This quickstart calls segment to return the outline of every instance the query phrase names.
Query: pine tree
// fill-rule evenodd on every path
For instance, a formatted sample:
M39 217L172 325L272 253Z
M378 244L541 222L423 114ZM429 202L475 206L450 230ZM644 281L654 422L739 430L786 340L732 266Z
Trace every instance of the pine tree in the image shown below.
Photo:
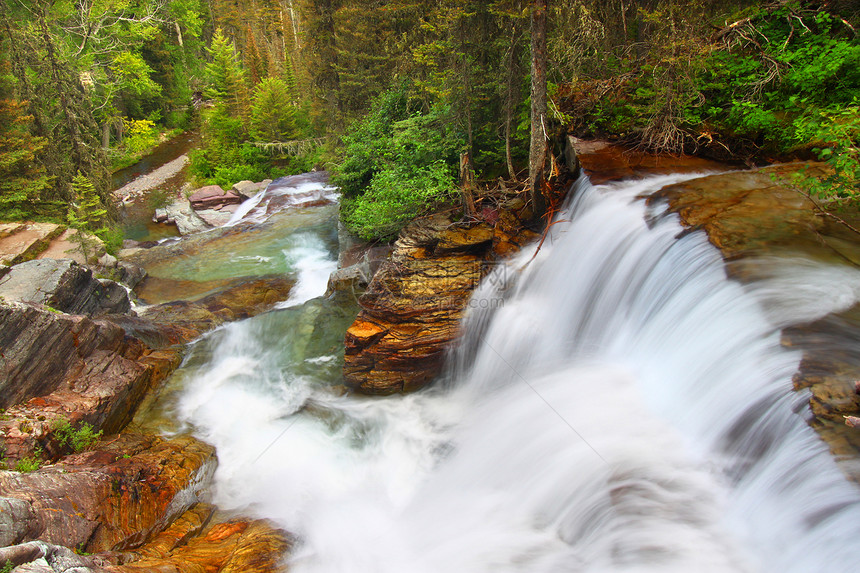
M227 38L219 27L216 32L209 50L212 60L206 67L208 86L206 92L208 96L225 105L231 114L244 117L246 109L246 96L244 72L239 64L233 41Z
M78 231L71 239L79 244L79 248L84 257L88 262L97 252L100 243L93 235L107 227L107 212L92 182L79 171L72 181L72 188L74 195L74 201L70 204L67 214L67 220L70 226Z
M255 93L252 107L251 120L252 135L257 139L266 142L286 141L295 138L296 134L295 109L291 102L292 98L288 84L279 78L267 78L259 84Z

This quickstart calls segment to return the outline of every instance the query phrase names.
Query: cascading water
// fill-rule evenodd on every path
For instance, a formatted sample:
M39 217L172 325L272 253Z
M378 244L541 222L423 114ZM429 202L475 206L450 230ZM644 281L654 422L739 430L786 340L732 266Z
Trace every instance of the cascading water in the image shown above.
M230 325L197 342L179 375L186 385L174 413L219 450L214 499L219 506L269 517L299 537L289 565L296 572L673 571L841 571L860 563L860 492L843 475L804 419L807 396L792 392L791 379L801 356L780 346L780 328L854 305L858 272L804 261L775 261L774 279L746 286L727 280L721 257L701 233L683 233L674 217L646 207L636 197L682 178L669 176L602 189L582 183L566 213L533 261L531 248L487 277L471 302L464 337L445 382L413 395L370 399L335 394L343 331L350 318L321 299Z

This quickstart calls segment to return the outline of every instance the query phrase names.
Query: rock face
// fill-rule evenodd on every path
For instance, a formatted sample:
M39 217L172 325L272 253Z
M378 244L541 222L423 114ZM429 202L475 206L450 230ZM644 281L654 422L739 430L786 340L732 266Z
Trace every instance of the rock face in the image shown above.
M688 173L718 171L725 171L726 164L694 156L661 155L628 148L603 140L583 140L569 135L566 144L566 158L569 168L577 163L585 172L593 184L597 185L612 181L662 173Z
M402 231L389 260L382 264L359 301L362 310L346 334L344 374L345 384L352 389L369 394L384 394L413 391L421 388L440 372L444 352L457 335L459 323L473 289L490 269L496 256L515 244L521 245L536 236L517 225L521 232L515 236L506 232L506 227L497 222L495 227L485 222L462 226L453 220L452 213L441 213L414 221ZM514 212L507 212L507 219L516 219Z
M125 288L113 281L94 278L91 270L69 259L39 259L15 265L0 279L0 297L7 300L44 305L59 311L74 314L85 314L91 316L127 312L132 308Z
M248 521L235 520L212 524L206 527L206 512L211 513L212 509L200 504L188 512L172 527L145 546L127 556L133 556L133 561L127 564L106 568L113 573L134 573L148 571L168 571L180 573L196 573L210 571L225 573L267 573L285 570L280 562L292 543L285 533L262 520ZM197 536L188 539L190 535L198 532Z
M214 448L187 436L168 440L157 437L125 434L104 442L98 449L68 456L60 463L28 473L0 472L0 496L10 504L15 504L20 521L13 543L37 540L90 552L119 551L139 546L161 531L197 502L215 467Z
M0 407L7 409L4 418L0 420L0 444L8 463L32 455L37 448L46 450L48 456L59 454L59 447L51 438L57 418L63 418L75 425L85 422L106 432L116 432L130 421L137 406L152 382L156 365L150 362L147 348L138 340L127 336L122 328L105 321L42 311L22 304L0 305L0 346L4 351L4 368L6 375L0 379Z
M0 226L0 264L11 265L35 258L49 246L50 242L65 231L65 227L49 223L5 223Z

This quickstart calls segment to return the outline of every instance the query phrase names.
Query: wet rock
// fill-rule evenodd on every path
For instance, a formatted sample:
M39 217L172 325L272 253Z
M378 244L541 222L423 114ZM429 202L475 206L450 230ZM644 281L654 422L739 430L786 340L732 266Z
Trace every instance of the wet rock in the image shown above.
M10 268L0 280L0 297L6 300L45 305L53 309L68 313L98 316L110 313L122 313L130 311L130 302L124 288L113 281L94 279L91 270L71 260L40 259L20 264Z
M263 520L247 521L233 520L209 525L200 536L192 537L183 543L176 543L178 535L184 531L184 527L175 533L169 532L135 552L134 560L125 564L106 568L113 573L134 573L146 571L163 571L195 573L210 571L244 573L267 573L285 570L282 564L283 557L293 542L286 533ZM199 516L191 516L190 520L195 526L199 521Z
M218 227L223 225L230 221L237 205L230 205L219 210L211 209L197 210L196 213L206 224L212 227Z
M274 276L240 280L221 291L192 302L185 300L174 301L151 306L142 309L138 312L146 321L158 325L162 332L171 332L181 341L187 342L210 330L227 322L250 317L270 309L276 303L287 299L294 283L292 279L281 276Z
M661 155L634 149L604 140L585 140L568 136L565 152L565 161L568 165L581 166L593 184L597 185L612 181L633 178L640 178L648 175L674 173L687 173L721 171L726 170L726 164L694 156Z
M244 200L236 191L232 190L226 191L217 185L210 185L199 189L192 194L189 198L190 204L194 210L215 209L219 209L223 206L228 205L239 205Z
M265 189L272 180L268 179L257 183L247 180L241 181L236 183L231 187L231 191L235 192L238 195L244 200L246 200L252 197L262 190Z
M794 163L773 166L751 171L730 172L687 181L666 187L650 198L650 202L666 201L671 212L677 213L685 227L704 230L712 244L722 252L731 276L743 282L768 278L768 266L760 264L760 256L796 257L836 265L858 266L860 255L856 234L832 218L820 216L812 202L793 187L792 176L800 170L809 175L825 175L824 165ZM860 431L845 425L846 416L860 416L860 398L854 388L860 373L860 304L845 311L828 315L811 323L795 325L783 331L782 344L804 353L794 378L795 389L810 391L810 425L817 430L850 476L860 483L860 465L855 461L860 450ZM858 214L839 213L856 224Z
M466 225L456 222L451 213L440 213L414 221L403 229L388 260L382 263L359 302L362 309L352 326L346 331L345 343L344 382L350 389L370 394L385 394L418 390L439 374L444 353L458 334L459 322L473 289L490 269L496 254L494 247L503 240L514 246L514 241L524 241L523 235L484 223ZM523 227L514 214L509 214L521 231Z
M28 522L24 540L37 540L90 552L125 550L140 546L165 528L198 501L215 468L214 448L190 437L181 437L168 440L159 437L125 434L101 442L98 449L68 456L60 463L28 473L0 472L0 496L24 501L28 506Z
M146 271L138 265L127 261L118 261L115 271L116 280L130 289L134 289L146 276Z
M190 202L183 197L178 197L166 210L168 217L166 222L175 224L181 235L186 235L203 231L212 228L197 215Z
M13 565L15 573L100 573L105 570L96 564L96 560L85 556L78 555L71 549L39 541L34 541L23 544L0 548L0 563Z

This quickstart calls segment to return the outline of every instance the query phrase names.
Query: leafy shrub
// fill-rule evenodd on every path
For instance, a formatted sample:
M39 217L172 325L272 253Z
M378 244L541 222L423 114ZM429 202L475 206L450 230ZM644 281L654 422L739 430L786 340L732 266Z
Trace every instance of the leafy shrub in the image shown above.
M53 422L52 427L54 434L62 446L70 446L76 453L87 449L102 435L102 431L95 432L91 424L83 422L76 430L65 417L60 417Z
M443 203L451 201L456 197L457 189L453 182L449 167L444 162L437 162L428 166L415 169L393 169L381 171L374 175L369 186L363 194L353 198L343 198L341 205L341 217L345 224L353 233L366 240L388 240L396 236L400 229L413 218Z
M132 119L124 119L123 122L125 130L126 136L123 142L123 146L128 152L135 153L146 152L159 143L160 135L154 121L147 119L136 120Z
M352 130L344 139L346 146L345 156L331 181L342 190L341 217L348 229L366 240L387 240L393 238L405 223L438 204L451 200L456 189L453 168L464 145L464 139L451 120L451 109L436 105L427 114L413 110L407 92L408 85L404 83L384 93L377 101L368 117L354 126Z

